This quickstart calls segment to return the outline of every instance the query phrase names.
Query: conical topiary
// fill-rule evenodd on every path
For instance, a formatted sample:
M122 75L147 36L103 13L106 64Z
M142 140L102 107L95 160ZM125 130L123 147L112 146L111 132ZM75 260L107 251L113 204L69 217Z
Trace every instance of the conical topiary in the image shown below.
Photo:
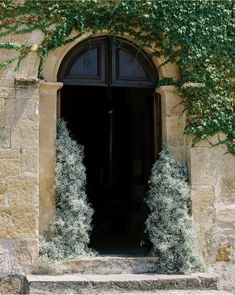
M59 120L57 126L56 166L56 211L51 226L51 236L48 241L44 238L41 239L41 245L40 250L42 258L56 260L68 259L92 255L93 251L88 248L93 210L87 200L85 189L86 181L86 172L83 163L83 147L71 138L65 122L63 120Z
M150 213L146 221L146 231L152 244L152 254L159 257L159 273L174 274L183 274L203 270L203 265L202 260L198 254L194 241L192 219L188 212L188 206L190 199L190 189L187 182L187 176L185 164L175 161L169 148L165 148L160 154L160 159L156 161L151 170L151 175L149 183L150 187L146 200Z

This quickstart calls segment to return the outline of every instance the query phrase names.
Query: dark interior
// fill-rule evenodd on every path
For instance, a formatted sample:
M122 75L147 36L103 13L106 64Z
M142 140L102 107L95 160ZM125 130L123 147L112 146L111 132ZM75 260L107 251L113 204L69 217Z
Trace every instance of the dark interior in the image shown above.
M100 252L109 253L118 249L118 254L133 249L140 249L141 240L145 240L144 227L147 211L144 201L149 173L153 160L153 123L153 88L134 88L87 86L73 86L65 85L61 91L61 115L67 122L73 138L80 144L84 145L85 155L84 163L87 170L87 193L89 201L95 210L91 240L91 245Z

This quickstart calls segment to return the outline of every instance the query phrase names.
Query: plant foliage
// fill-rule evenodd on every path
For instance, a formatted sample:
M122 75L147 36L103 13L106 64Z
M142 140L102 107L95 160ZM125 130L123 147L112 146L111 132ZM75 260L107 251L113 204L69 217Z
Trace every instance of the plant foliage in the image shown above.
M86 177L85 168L83 164L83 148L79 145L70 137L69 132L64 121L60 120L57 126L57 139L56 172L56 208L55 215L52 222L51 236L48 240L44 238L41 239L41 248L40 250L42 258L54 260L61 260L93 255L94 253L88 248L93 210L88 203L85 191Z
M143 48L152 48L153 56L164 56L167 62L176 62L180 70L179 89L188 117L185 133L193 135L193 144L217 134L219 139L211 145L226 144L229 152L235 155L235 111L234 84L235 70L235 9L234 0L157 0L62 0L25 0L22 5L16 4L11 0L2 0L0 4L0 37L4 37L14 34L23 34L39 30L44 34L44 41L36 48L40 58L39 77L41 77L43 63L49 51L64 45L73 41L89 30L92 33L107 31L113 36L123 36L127 34ZM18 64L31 50L35 50L33 46L14 44L7 42L2 42L0 47L18 51ZM7 60L3 61L0 67L4 67L16 60L12 57ZM71 36L73 30L76 35Z
M150 188L146 200L150 213L146 221L146 230L152 244L152 254L159 257L159 273L176 274L183 274L203 270L203 265L196 250L193 234L192 220L188 213L188 205L190 198L190 190L188 185L185 165L175 161L170 151L168 147L160 153L160 159L156 161L152 168L152 172L150 180Z

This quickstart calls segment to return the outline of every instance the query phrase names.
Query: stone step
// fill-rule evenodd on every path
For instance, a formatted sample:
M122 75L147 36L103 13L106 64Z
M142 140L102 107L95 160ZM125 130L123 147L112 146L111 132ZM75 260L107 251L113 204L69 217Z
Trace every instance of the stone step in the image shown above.
M181 275L167 275L145 274L133 274L99 275L80 275L76 274L70 275L28 275L27 278L28 282L29 294L107 294L124 293L138 294L137 292L148 292L164 290L169 290L164 294L169 294L170 290L185 290L195 290L202 290L212 290L216 295L218 276L214 274L201 274Z
M116 293L119 295L234 295L231 293L223 291L209 290L157 290L153 292L147 292L149 291L143 292L134 292L120 293ZM104 293L101 295L111 295L114 293Z
M135 292L119 293L116 294L120 295L234 295L231 293L223 291L207 290L157 290L153 292ZM111 295L114 293L104 293L101 295Z
M159 259L156 257L136 257L114 256L98 256L98 257L75 260L66 261L62 263L57 262L55 263L49 262L51 263L41 262L39 263L30 270L32 274L67 274L71 273L84 274L122 274L126 273L139 274L152 273L157 272L157 268Z

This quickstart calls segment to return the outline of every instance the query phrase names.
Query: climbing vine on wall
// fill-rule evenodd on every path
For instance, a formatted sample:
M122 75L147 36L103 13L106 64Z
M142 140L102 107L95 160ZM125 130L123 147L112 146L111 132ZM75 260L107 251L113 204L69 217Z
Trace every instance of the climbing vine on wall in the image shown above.
M123 36L127 34L144 48L152 48L155 56L164 56L167 62L176 62L180 70L180 79L177 83L188 118L185 133L193 135L193 144L205 139L209 142L210 136L217 135L217 141L213 141L212 145L227 144L227 151L235 155L235 12L235 0L157 0L47 0L28 0L22 1L0 0L0 49L13 50L19 54L1 62L0 69L17 60L17 66L30 51L37 51L40 58L39 78L42 78L41 74L44 61L49 51L71 42L79 37L87 31L94 33L105 31L109 31L111 36ZM7 36L14 34L26 34L38 29L45 35L41 44L37 46L6 42Z

